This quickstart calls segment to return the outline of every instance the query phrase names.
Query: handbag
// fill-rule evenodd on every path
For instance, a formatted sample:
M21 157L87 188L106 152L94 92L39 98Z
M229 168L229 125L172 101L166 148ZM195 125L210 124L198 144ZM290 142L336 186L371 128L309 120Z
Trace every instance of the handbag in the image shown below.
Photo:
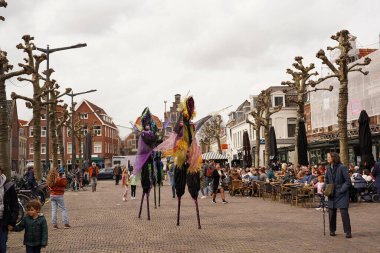
M327 184L324 192L325 196L332 197L334 193L334 184Z

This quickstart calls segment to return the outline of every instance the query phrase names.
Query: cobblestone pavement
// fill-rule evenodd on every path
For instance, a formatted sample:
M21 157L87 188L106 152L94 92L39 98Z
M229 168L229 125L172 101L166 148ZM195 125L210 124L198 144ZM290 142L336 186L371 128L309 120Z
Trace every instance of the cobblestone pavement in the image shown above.
M161 252L345 252L380 252L380 204L374 203L351 204L349 209L353 231L353 239L346 239L344 235L341 220L338 213L337 236L332 238L328 234L328 223L326 214L326 228L327 236L323 236L322 212L309 208L296 207L285 204L257 198L235 197L227 196L228 204L223 205L218 194L217 204L211 203L211 198L199 199L202 229L197 229L194 203L187 192L184 197L182 203L181 225L176 227L176 216L177 200L171 198L170 187L165 185L162 189L161 207L154 209L153 197L150 202L151 212L151 221L147 220L145 202L141 219L137 218L138 209L141 198L141 187L137 188L138 199L122 202L122 187L114 185L113 181L99 181L98 191L93 194L89 187L87 191L65 193L65 200L68 210L71 229L62 229L63 225L57 230L52 230L50 202L46 204L42 211L47 217L49 228L49 244L42 252ZM9 252L19 253L25 251L22 244L23 232L19 233L10 233L8 242Z

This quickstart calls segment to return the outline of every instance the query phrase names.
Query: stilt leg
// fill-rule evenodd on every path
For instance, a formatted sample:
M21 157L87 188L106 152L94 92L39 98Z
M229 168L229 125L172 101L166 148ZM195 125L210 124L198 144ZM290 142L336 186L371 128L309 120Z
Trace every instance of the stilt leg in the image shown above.
M180 214L181 199L181 197L178 197L178 203L177 218L177 226L179 226Z
M158 205L160 208L160 186L159 184L158 188L159 190L158 197L159 201L158 199Z
M198 225L198 229L201 229L200 219L199 212L198 203L197 198L195 199L194 200L196 206L196 210Z
M157 208L156 199L156 184L154 184L154 200L155 210Z
M138 218L141 218L142 207L144 198L145 197L145 193L143 191L143 194L141 200L140 208Z
M147 193L146 197L147 195L147 210L148 220L150 220L150 216L149 203L149 193Z

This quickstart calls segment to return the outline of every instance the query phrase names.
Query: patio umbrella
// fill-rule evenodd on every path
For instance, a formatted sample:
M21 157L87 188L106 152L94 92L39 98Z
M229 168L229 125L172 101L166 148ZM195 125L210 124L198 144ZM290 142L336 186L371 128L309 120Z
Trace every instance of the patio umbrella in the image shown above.
M372 139L370 130L369 123L370 120L368 115L365 110L362 110L359 117L358 121L359 125L359 141L361 160L361 165L368 169L371 169L374 164L374 158L372 152Z
M87 133L84 139L84 164L85 168L90 166L91 162L92 150L92 137L91 133Z
M304 120L301 119L299 122L298 135L297 148L298 146L298 164L301 165L305 165L305 166L309 165L307 154L307 138L306 133L305 124Z
M252 158L250 150L251 150L250 142L248 132L246 131L244 131L243 136L243 156L244 166L247 167L251 167L252 165Z
M275 130L273 126L271 126L269 134L270 134L269 138L270 136L270 160L273 160L271 161L276 162L278 158L278 152L276 139Z

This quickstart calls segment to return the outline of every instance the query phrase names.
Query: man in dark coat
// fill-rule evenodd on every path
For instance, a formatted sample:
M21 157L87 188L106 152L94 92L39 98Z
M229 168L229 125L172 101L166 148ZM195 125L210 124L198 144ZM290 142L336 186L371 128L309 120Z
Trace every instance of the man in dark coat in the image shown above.
M8 237L8 230L12 230L15 225L18 215L19 208L18 203L17 194L13 183L9 181L3 173L0 166L0 253L6 252L6 245Z
M334 192L329 198L328 202L329 214L330 236L335 236L336 228L336 222L337 208L340 208L344 231L346 234L346 238L351 238L351 228L349 215L348 211L349 203L349 188L351 184L351 181L348 174L348 168L341 163L339 155L334 152L330 152L327 156L328 165L325 177L325 188L327 184L334 184Z

